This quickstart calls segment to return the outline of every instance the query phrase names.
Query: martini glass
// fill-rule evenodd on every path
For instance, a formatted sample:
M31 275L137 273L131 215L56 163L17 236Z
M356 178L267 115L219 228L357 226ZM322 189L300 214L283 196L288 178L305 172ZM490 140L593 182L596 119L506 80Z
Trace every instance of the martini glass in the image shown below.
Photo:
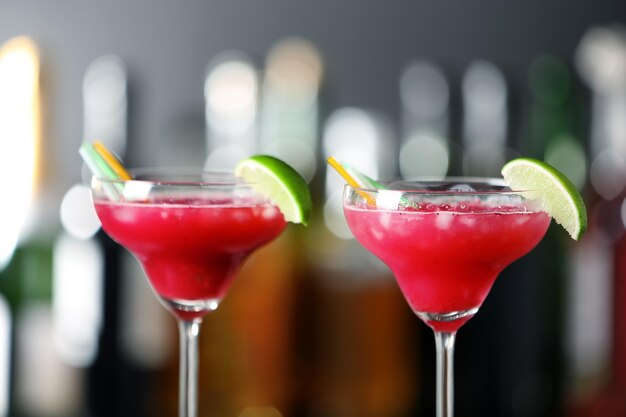
M453 417L453 353L456 334L460 327L477 313L499 273L510 264L533 249L543 237L550 223L550 216L541 210L534 201L527 199L524 192L513 192L500 180L490 179L450 178L440 181L412 181L392 183L383 189L354 188L346 184L344 192L344 211L348 224L356 239L366 248L385 262L392 271L406 300L416 315L434 331L437 356L437 417Z
M230 287L233 279L244 261L254 250L277 237L287 225L279 209L260 196L249 186L228 173L212 173L199 170L135 170L133 180L123 181L104 180L93 177L91 186L95 208L104 230L110 237L134 255L141 264L155 295L177 320L180 334L180 350L179 417L196 417L197 409L198 338L202 320L206 313L216 309Z

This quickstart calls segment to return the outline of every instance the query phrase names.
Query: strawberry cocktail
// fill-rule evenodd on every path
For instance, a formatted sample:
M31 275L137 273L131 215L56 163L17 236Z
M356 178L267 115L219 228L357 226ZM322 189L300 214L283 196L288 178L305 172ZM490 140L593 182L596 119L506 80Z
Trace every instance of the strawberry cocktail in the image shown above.
M108 235L131 252L140 261L155 292L178 317L185 318L198 317L215 308L225 295L242 262L253 250L278 236L285 226L283 216L276 207L266 202L252 199L224 199L219 200L174 198L169 200L146 202L130 202L116 203L105 200L95 200L95 207L104 229Z
M197 341L202 319L207 312L215 309L226 294L236 274L243 262L254 250L276 238L287 224L281 211L247 184L230 174L219 174L200 171L193 172L165 171L150 173L136 171L130 180L104 180L95 176L92 180L92 191L95 208L105 232L134 255L141 264L156 295L178 320L181 344L180 403L179 416L184 417L195 417L197 413Z
M358 188L346 186L344 196L344 211L349 227L358 241L387 264L392 271L408 303L418 317L434 329L437 348L437 410L439 417L451 417L453 413L452 400L452 357L456 331L476 313L488 294L497 276L503 269L535 247L544 236L551 220L550 216L539 208L537 203L526 198L525 192L513 192L497 180L470 181L461 178L434 182L402 182L386 185L385 189Z

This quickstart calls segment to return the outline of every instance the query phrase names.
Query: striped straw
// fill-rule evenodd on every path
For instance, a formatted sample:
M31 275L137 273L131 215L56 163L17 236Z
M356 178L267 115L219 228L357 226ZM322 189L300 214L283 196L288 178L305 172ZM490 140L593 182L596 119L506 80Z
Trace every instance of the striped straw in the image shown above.
M380 190L386 190L387 188L383 185L355 168L345 163L340 163L332 156L327 159L327 161L352 187L361 188L368 188ZM400 204L404 207L414 207L415 205L408 199L404 195L400 199ZM375 205L375 202L371 196L371 195L365 192L359 191L359 192L371 205Z
M91 143L84 141L79 148L79 153L92 174L97 178L104 180L109 180L113 181L123 179L107 161L96 149ZM115 182L105 182L103 185L106 193L111 200L118 201L121 199L122 191L122 185Z
M359 183L345 168L345 167L336 160L333 156L329 156L327 159L328 164L336 170L346 181L351 187L355 188L358 193L366 200L369 205L375 206L377 204L370 194L357 189L363 188L364 184Z

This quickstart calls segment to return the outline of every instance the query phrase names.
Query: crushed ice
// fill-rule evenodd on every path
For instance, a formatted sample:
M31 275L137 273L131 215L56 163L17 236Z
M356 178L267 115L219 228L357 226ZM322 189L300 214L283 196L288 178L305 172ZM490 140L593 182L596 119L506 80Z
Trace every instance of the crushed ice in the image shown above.
M148 200L152 187L152 183L143 181L136 181L132 180L124 182L123 196L126 201L144 201Z
M436 224L437 228L444 230L447 230L449 227L454 218L454 214L453 213L445 212L439 212L436 218Z
M468 184L462 183L460 184L450 184L447 189L448 190L458 192L474 192L477 190Z
M377 194L376 202L377 208L382 209L393 210L397 210L401 200L403 193L399 191L391 190L379 190Z

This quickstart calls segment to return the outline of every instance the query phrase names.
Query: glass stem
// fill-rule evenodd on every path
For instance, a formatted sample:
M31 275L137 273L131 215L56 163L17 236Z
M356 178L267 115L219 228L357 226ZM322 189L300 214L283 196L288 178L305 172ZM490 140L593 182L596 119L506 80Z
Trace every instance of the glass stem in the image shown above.
M202 319L195 319L193 320L178 320L180 341L180 364L179 387L179 417L197 417L198 358L198 338Z
M436 353L437 357L436 361L437 383L437 417L453 417L454 386L453 373L453 357L456 332L443 332L435 331Z

